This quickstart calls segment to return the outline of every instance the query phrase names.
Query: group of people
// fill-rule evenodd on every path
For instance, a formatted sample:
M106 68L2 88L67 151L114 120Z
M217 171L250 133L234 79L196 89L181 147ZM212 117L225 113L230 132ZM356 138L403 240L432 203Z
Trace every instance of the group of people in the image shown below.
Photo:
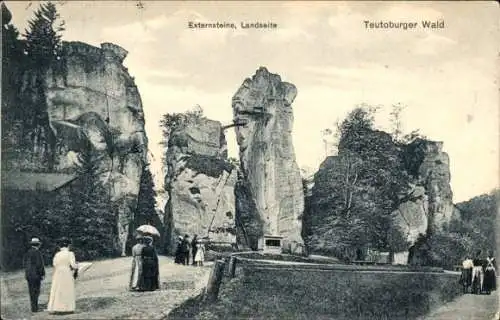
M47 309L49 313L73 313L75 309L75 280L78 274L78 265L76 261L74 253L70 250L70 243L69 239L62 239L59 246L59 250L55 255L53 259L53 268L52 282ZM40 251L41 242L39 238L31 238L30 247L23 259L25 271L25 277L28 283L32 313L40 311L38 303L40 292L41 283L45 276L45 271L43 257Z
M79 265L76 261L75 254L70 249L71 240L64 238L59 242L59 250L55 255L53 259L53 270L52 281L49 299L47 307L47 311L52 314L61 314L74 313L75 309L75 280L78 276L79 272ZM132 249L133 258L132 271L130 282L130 289L136 291L153 291L159 289L159 262L157 253L153 245L153 238L149 236L137 237L137 243ZM25 275L28 285L31 307L31 312L39 312L39 299L41 284L45 276L44 260L40 248L42 243L39 238L32 238L30 242L30 247L23 259Z
M197 235L194 235L192 241L187 233L184 237L179 236L177 244L175 255L175 263L179 264L188 265L190 264L190 258L192 258L192 265L197 266L203 266L205 258L205 245L203 240L199 239Z
M496 290L496 268L497 270L496 261L491 250L485 259L482 258L482 251L478 251L474 259L471 259L469 255L462 263L462 272L460 280L464 290L464 293L483 294L490 294L491 292Z
M132 249L132 269L129 284L129 289L132 291L153 291L159 289L159 262L157 252L153 245L153 238L149 236L144 236L140 235L136 238L137 242Z

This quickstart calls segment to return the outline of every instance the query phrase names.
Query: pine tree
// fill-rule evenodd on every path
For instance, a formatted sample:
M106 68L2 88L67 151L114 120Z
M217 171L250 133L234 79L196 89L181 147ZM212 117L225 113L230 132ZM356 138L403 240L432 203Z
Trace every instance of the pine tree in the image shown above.
M137 205L135 213L135 223L136 227L137 227L143 224L154 224L156 215L156 198L155 200L156 193L154 189L154 183L152 175L149 169L145 167L142 172L140 182L140 186Z
M34 146L43 146L43 152L44 160L51 170L54 163L55 151L55 138L50 129L49 118L47 112L48 109L46 96L47 88L47 82L46 78L48 70L53 66L58 68L62 65L56 62L61 59L62 49L62 37L61 32L64 31L64 21L58 22L60 16L57 11L55 4L49 2L41 4L34 14L34 18L28 22L28 29L25 30L25 54L28 61L28 75L33 77L35 88L22 104L26 106L22 112L24 113L22 119L31 131L30 141Z
M25 32L24 36L26 37L26 53L31 60L35 68L45 71L49 68L51 63L60 59L62 48L62 37L61 32L64 31L64 21L57 23L60 17L55 5L51 2L43 4L35 11L33 20L28 21L28 28Z
M81 259L92 259L103 256L110 256L115 253L116 223L115 213L112 209L109 193L99 178L99 162L100 158L97 152L88 144L82 151L79 157L80 166L78 172L79 176L74 188L73 200L75 216L72 225L72 229L75 248L75 252L79 255Z

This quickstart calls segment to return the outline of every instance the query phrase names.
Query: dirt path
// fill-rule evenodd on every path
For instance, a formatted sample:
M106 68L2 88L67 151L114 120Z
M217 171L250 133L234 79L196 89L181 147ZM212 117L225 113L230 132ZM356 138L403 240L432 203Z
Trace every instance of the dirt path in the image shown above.
M174 264L172 259L165 257L160 257L160 273L161 291L139 293L127 291L131 262L131 257L126 257L95 262L91 268L77 280L76 287L77 298L75 314L62 316L53 316L44 311L33 315L30 311L28 289L22 272L8 273L1 274L1 311L2 319L162 319L174 308L189 298L199 294L207 282L211 264L202 267L182 266ZM42 284L40 299L41 309L45 310L49 296L52 270L48 267L46 280Z
M492 295L476 295L468 294L461 296L449 303L448 303L437 309L427 316L422 318L422 320L494 320L494 317L497 310L498 297L495 291Z

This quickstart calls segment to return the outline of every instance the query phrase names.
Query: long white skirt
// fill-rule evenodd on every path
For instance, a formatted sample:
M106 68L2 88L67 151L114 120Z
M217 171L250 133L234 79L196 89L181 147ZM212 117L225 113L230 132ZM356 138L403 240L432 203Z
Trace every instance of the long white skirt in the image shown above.
M75 312L75 281L73 277L73 271L67 266L57 266L59 267L54 267L54 271L52 281L50 296L48 306L48 312Z
M483 288L484 277L484 273L482 267L480 266L474 266L472 272L472 283L474 283L474 281L479 281L479 289L482 290Z

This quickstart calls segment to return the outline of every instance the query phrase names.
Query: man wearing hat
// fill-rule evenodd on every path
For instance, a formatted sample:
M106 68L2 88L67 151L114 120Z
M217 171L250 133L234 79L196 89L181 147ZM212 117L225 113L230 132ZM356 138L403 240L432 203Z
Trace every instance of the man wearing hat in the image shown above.
M43 257L39 249L41 245L41 242L39 238L32 238L30 242L31 247L27 252L25 256L23 261L25 270L25 277L28 283L29 291L30 295L31 307L32 312L38 312L38 300L40 292L41 281L42 281L45 275L45 271L44 266Z

